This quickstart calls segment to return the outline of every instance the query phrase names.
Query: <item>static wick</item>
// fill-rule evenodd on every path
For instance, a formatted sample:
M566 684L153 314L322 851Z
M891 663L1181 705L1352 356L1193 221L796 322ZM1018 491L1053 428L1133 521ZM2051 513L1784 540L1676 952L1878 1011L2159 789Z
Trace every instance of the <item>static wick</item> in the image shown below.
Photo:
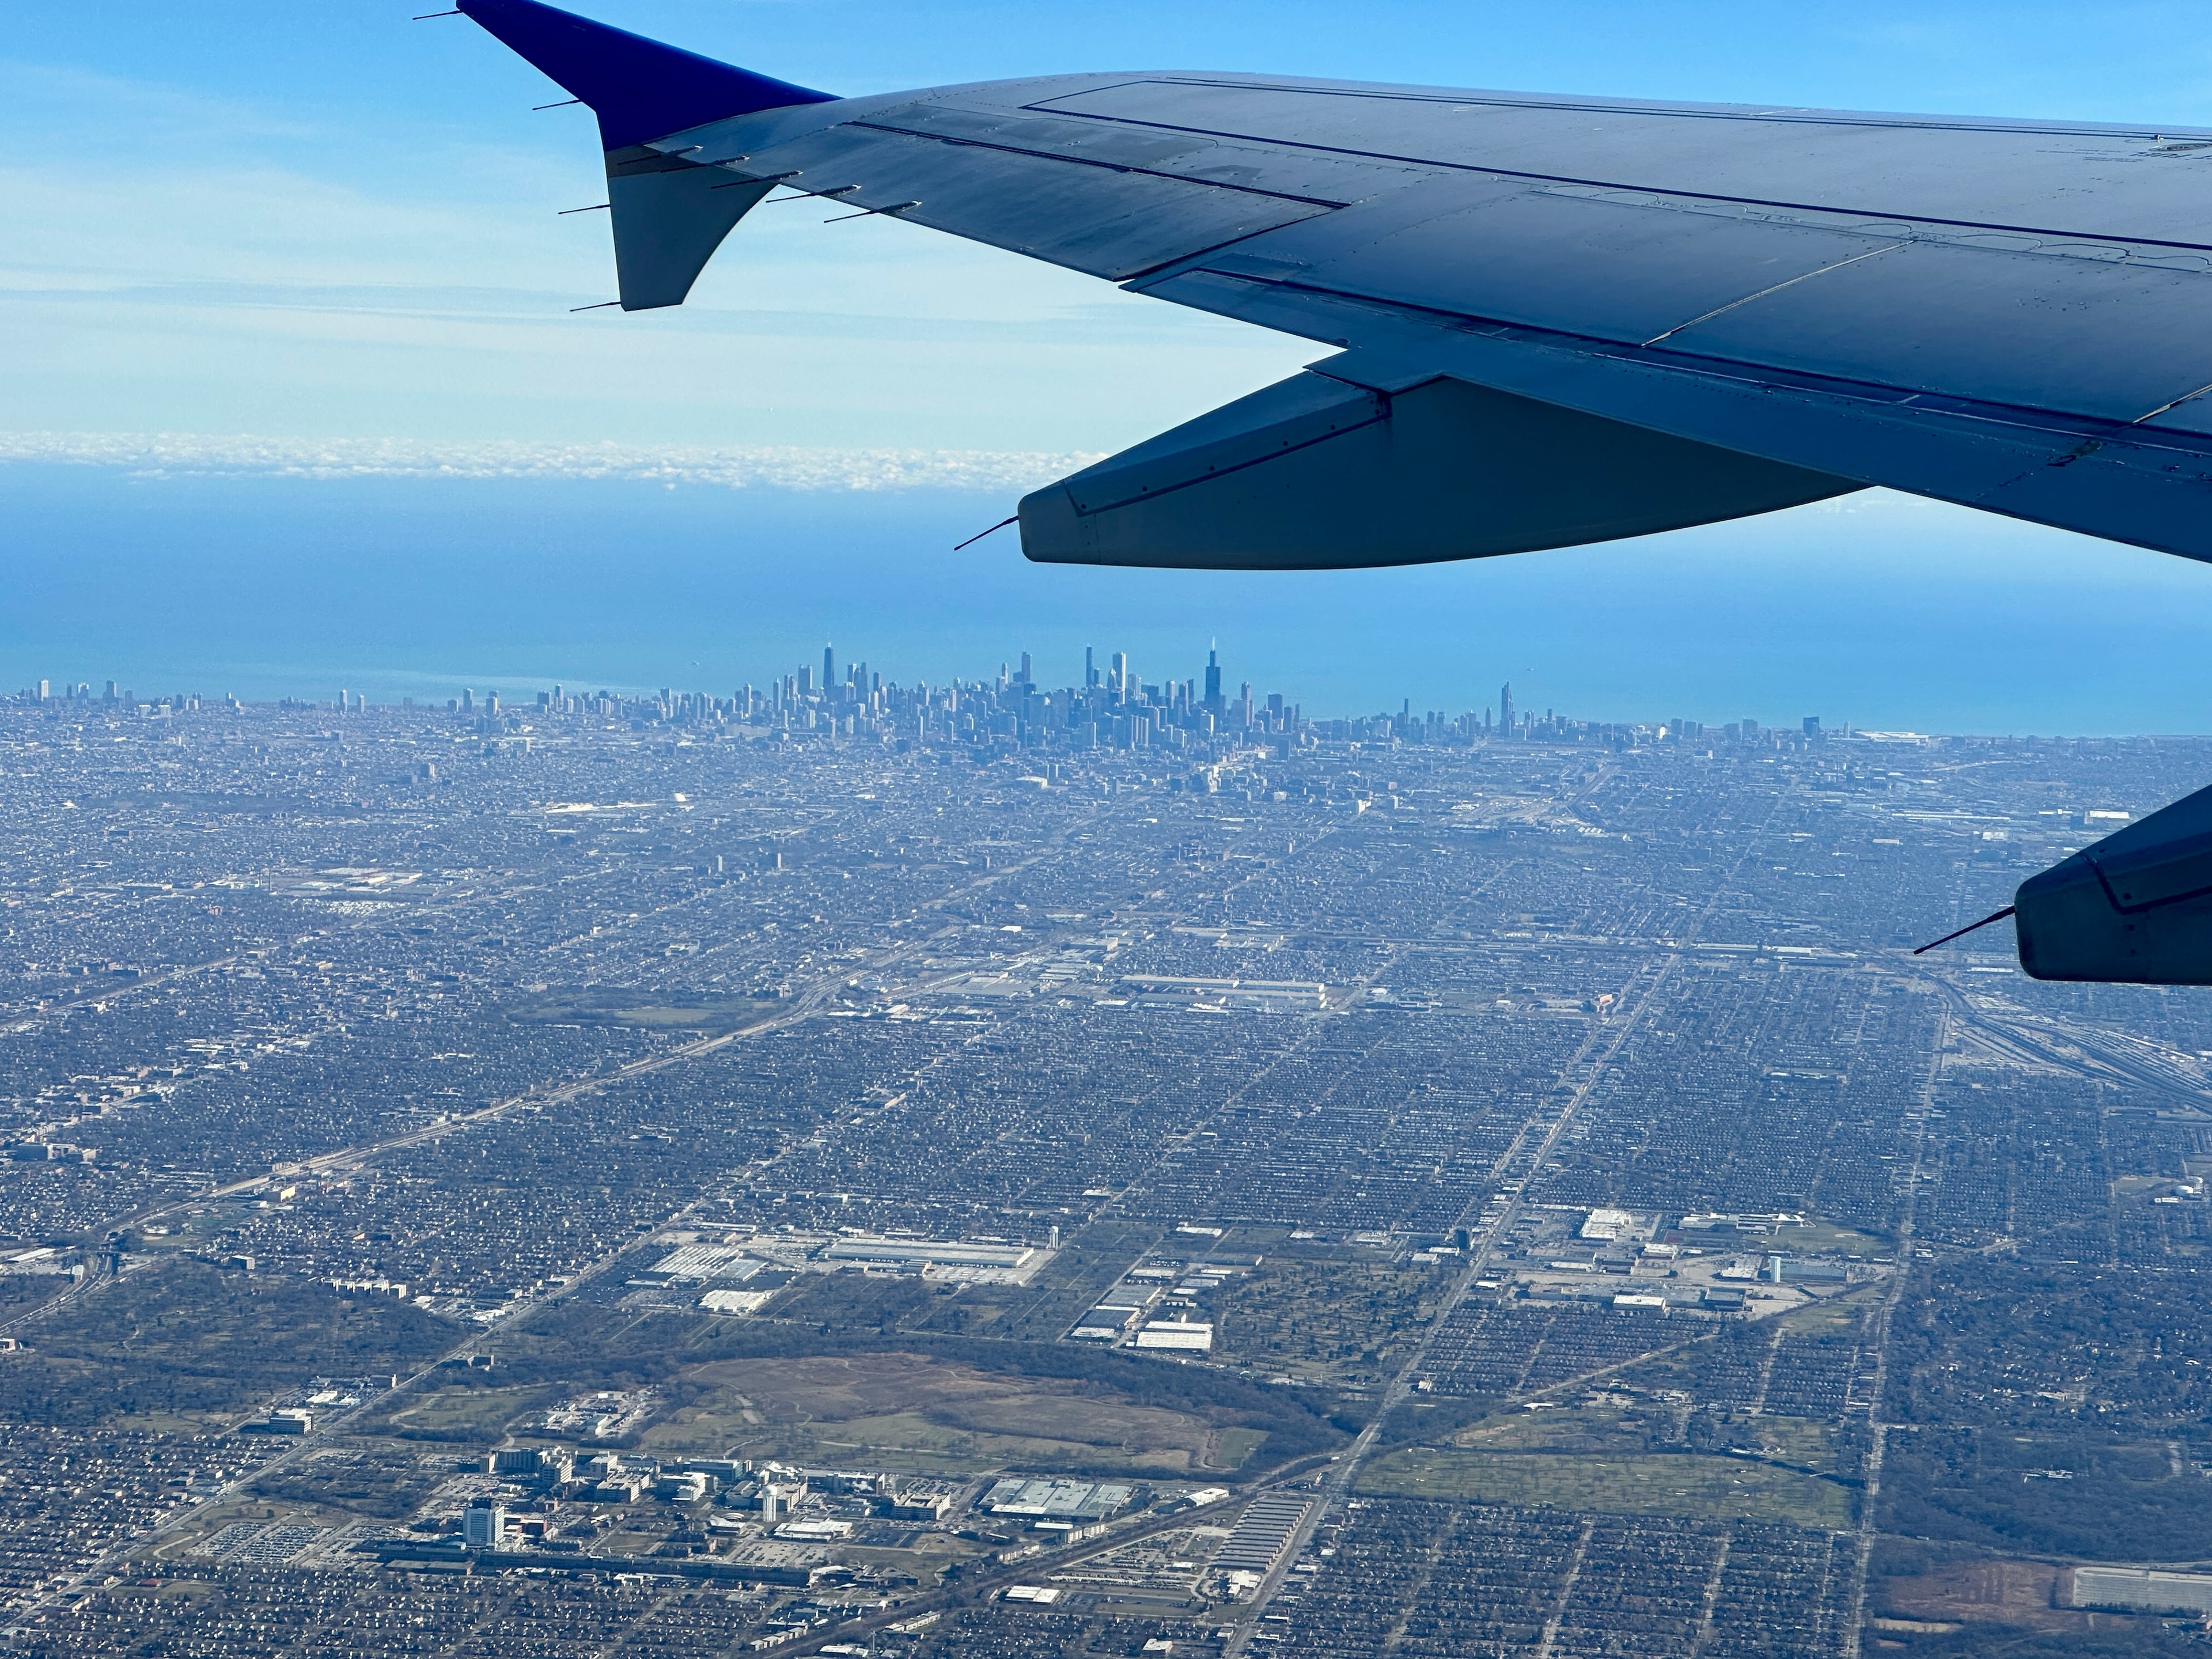
M1915 949L1911 954L1918 956L1993 923L2014 915L2015 906L2008 905L1988 916Z
M456 9L431 14L416 15L410 21L427 21L439 17L464 15L460 9Z
M583 100L578 97L542 106L532 106L532 112L581 104Z
M556 216L566 216L587 211L604 210L611 209L611 203L602 203L576 209L558 210Z
M952 550L957 551L1002 529L1018 522L1018 514L994 525L985 531L955 545Z
M908 208L921 204L918 199L880 209L866 209L859 213L842 216L820 222L826 224L847 222L859 217L896 215Z
M611 301L600 302L592 305L570 308L570 315L584 312L617 306L623 302L619 300Z
M862 186L855 184L814 191L805 191L793 186L798 194L779 198L781 202L831 199L859 190ZM790 174L783 177L796 176Z

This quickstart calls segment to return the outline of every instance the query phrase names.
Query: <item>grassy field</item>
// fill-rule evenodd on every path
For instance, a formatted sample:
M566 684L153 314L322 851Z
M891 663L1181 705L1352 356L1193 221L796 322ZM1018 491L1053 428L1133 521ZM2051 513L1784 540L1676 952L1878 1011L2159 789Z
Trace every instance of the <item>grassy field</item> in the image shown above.
M1168 1476L1196 1474L1242 1462L1264 1436L1257 1430L1233 1427L1219 1431L1206 1416L1136 1403L1063 1379L987 1371L921 1355L891 1352L715 1362L687 1372L687 1382L706 1391L646 1434L646 1449L690 1455L726 1455L842 1466L869 1464L918 1473L965 1474L1008 1468ZM1220 1465L1205 1461L1211 1447Z
M1844 1528L1852 1522L1850 1493L1833 1483L1735 1458L1686 1455L1634 1455L1610 1457L1567 1454L1490 1452L1414 1446L1379 1459L1361 1473L1358 1490L1375 1494L1630 1514L1657 1514L1708 1519L1748 1518L1821 1528Z
M1717 1455L1741 1447L1771 1460L1826 1474L1838 1473L1838 1444L1834 1425L1769 1413L1707 1413L1692 1419L1692 1436L1686 1448L1669 1410L1648 1404L1627 1406L1600 1403L1534 1413L1520 1410L1499 1411L1450 1435L1447 1443L1453 1449L1495 1454L1563 1453L1607 1460L1648 1455L1664 1458L1688 1450Z
M1842 1336L1850 1334L1877 1309L1887 1287L1883 1283L1873 1283L1840 1296L1782 1315L1781 1325L1787 1334L1796 1337Z
M1796 1254L1829 1252L1871 1255L1890 1254L1893 1241L1847 1228L1834 1223L1815 1218L1806 1227L1784 1227L1771 1237L1771 1247Z
M545 1405L558 1390L542 1387L497 1389L465 1388L402 1395L383 1431L410 1438L471 1443L496 1441L510 1422Z
M1245 1428L1232 1428L1221 1431L1213 1455L1214 1462L1224 1469L1240 1468L1267 1437L1264 1431Z
M521 1024L624 1026L665 1030L693 1030L706 1035L721 1035L768 1017L784 1005L741 997L714 997L665 991L646 993L633 989L594 987L587 989L556 990L520 997L507 1005L507 1017Z
M1515 1409L1498 1412L1449 1437L1453 1446L1490 1452L1568 1451L1613 1454L1645 1450L1652 1413L1601 1404L1534 1412Z
M1826 1471L1833 1471L1838 1464L1835 1427L1827 1423L1765 1413L1757 1417L1730 1417L1730 1443L1759 1449L1763 1455L1778 1461Z
M963 1475L1012 1468L1034 1471L1179 1476L1193 1472L1193 1452L1187 1448L1105 1445L1045 1436L1000 1434L963 1430L914 1412L831 1425L799 1425L771 1431L744 1443L744 1455L801 1463L863 1463L917 1472Z

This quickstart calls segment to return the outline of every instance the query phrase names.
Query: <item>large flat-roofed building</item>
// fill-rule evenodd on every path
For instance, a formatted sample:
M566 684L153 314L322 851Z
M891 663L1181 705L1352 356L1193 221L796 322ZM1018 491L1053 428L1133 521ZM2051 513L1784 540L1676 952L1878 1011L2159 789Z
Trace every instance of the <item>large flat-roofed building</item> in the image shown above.
M1137 1348L1200 1352L1210 1352L1213 1338L1213 1325L1210 1322L1176 1321L1148 1321L1133 1339Z
M759 1271L764 1263L747 1256L742 1249L728 1246L694 1243L679 1247L656 1264L651 1272L678 1279L743 1279Z
M2068 1590L2069 1605L2077 1607L2111 1607L2149 1612L2212 1613L2212 1575L2115 1566L2079 1566L2071 1570Z
M1000 1479L981 1498L981 1506L1001 1516L1095 1520L1112 1514L1128 1503L1134 1489L1125 1484L1097 1484L1066 1479L1038 1479L1015 1476Z
M1120 984L1142 1004L1179 1006L1203 1004L1248 1011L1289 1012L1322 1011L1327 1006L1327 987L1322 982L1249 980L1239 978L1208 978L1143 974L1123 975Z
M1075 1322L1072 1334L1082 1340L1115 1341L1142 1310L1138 1305L1106 1304L1092 1308Z
M829 1248L824 1258L831 1261L897 1266L965 1266L1009 1268L1025 1267L1036 1255L1036 1247L1024 1244L996 1244L939 1242L929 1239L842 1239Z
M1256 1498L1249 1504L1211 1563L1215 1571L1240 1571L1264 1574L1273 1567L1310 1507L1310 1500L1286 1493L1267 1493Z

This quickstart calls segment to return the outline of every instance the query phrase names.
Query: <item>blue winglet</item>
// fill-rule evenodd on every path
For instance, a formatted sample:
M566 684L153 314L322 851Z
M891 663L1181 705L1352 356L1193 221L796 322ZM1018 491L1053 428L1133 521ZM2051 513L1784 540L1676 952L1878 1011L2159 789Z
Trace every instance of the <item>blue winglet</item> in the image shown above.
M458 9L594 111L600 124L603 148L614 151L721 118L771 108L834 100L835 95L787 83L584 18L532 0L456 0Z

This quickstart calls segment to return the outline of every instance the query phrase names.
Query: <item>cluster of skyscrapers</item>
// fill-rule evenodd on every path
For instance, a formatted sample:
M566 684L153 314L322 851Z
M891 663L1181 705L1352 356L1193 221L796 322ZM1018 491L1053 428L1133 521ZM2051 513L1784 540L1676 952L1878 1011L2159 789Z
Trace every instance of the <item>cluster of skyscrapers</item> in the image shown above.
M1751 718L1718 726L1679 718L1653 724L1590 721L1519 708L1510 681L1500 685L1493 708L1414 712L1407 698L1396 714L1313 720L1279 692L1258 696L1249 681L1229 692L1216 649L1194 677L1145 681L1124 651L1115 651L1103 665L1086 647L1081 683L1051 689L1039 682L1030 653L1000 666L995 678L902 684L886 680L862 660L841 665L834 645L824 645L818 668L808 661L760 687L747 683L728 696L665 688L647 695L605 690L575 694L557 684L524 706L504 701L497 691L464 688L443 706L489 737L521 737L532 715L626 720L634 724L734 726L781 738L821 736L998 747L1097 748L1163 750L1203 758L1217 746L1257 741L1287 748L1319 743L1393 741L1468 744L1492 740L1595 743L1620 748L1655 741L1774 744L1782 735ZM199 708L201 699L179 694L144 703L112 678L97 697L88 682L64 686L58 696L46 680L20 693L21 700L157 717ZM366 695L342 688L330 708L340 714L367 714ZM1802 742L1821 735L1820 719L1802 720ZM284 708L314 706L286 698Z

